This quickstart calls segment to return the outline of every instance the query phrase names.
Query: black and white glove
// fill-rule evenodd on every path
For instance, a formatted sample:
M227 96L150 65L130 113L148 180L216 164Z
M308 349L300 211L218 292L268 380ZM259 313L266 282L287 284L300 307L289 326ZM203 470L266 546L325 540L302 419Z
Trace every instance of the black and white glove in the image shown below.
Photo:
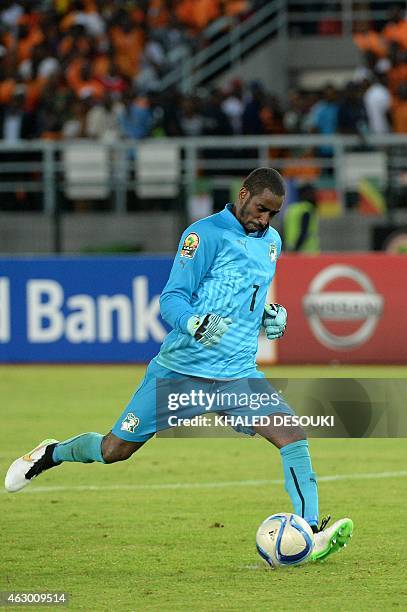
M203 315L194 315L188 320L187 325L188 332L200 343L209 348L219 343L222 337L228 330L229 326L232 322L232 319L222 317L216 314L209 314Z

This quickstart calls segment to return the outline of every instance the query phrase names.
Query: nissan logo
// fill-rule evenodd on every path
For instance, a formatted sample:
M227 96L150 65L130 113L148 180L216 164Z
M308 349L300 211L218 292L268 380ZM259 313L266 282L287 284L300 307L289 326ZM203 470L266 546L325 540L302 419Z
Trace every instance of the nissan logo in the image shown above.
M355 349L370 339L383 312L383 297L377 293L371 279L363 272L349 265L336 264L327 267L315 276L310 285L308 293L303 299L303 309L308 319L312 331L316 338L327 348L339 350ZM325 321L361 321L360 327L355 331L346 335L335 334L328 330L324 324ZM324 291L325 287L331 282L340 279L349 279L360 285L361 291Z

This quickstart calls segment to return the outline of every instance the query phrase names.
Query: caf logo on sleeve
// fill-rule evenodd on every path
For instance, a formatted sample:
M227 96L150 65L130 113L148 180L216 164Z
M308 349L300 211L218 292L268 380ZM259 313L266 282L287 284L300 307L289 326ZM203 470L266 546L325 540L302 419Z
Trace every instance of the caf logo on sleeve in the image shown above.
M199 235L193 232L189 234L185 239L183 245L181 249L180 256L183 257L192 259L194 257L199 245L200 241Z

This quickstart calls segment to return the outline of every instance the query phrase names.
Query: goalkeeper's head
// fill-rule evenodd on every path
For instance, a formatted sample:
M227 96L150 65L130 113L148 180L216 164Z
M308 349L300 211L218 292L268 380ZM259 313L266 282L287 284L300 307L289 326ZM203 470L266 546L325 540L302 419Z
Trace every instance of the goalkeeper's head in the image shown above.
M246 177L240 190L237 199L234 203L233 212L247 233L266 230L271 220L280 210L284 200L285 192L284 180L276 170L271 168L262 167L254 170Z

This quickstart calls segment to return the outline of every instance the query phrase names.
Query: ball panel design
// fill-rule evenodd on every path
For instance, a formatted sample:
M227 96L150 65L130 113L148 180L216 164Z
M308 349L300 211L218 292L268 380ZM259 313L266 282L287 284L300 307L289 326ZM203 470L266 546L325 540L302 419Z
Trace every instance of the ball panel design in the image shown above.
M305 520L298 516L290 513L281 513L269 516L260 526L256 535L256 543L259 554L266 563L271 567L294 565L301 563L308 559L312 551L314 542L312 529Z

